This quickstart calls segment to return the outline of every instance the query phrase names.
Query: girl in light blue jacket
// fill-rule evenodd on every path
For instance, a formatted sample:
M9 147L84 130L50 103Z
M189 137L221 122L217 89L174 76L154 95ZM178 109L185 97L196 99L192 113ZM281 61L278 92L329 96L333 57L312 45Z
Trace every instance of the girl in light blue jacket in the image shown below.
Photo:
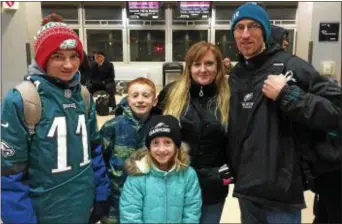
M149 130L145 142L147 149L143 150L139 150L135 153L126 161L125 168L129 175L124 185L120 200L120 223L199 223L202 203L201 192L196 172L189 165L189 158L184 144L181 144L181 133L178 120L174 117L169 115L163 115L153 117L149 123Z

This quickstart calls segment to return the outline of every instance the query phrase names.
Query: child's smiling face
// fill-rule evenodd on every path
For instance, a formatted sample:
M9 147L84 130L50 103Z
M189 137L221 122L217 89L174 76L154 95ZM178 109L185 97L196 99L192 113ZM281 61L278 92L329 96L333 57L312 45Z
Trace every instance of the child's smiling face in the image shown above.
M130 107L134 114L139 118L144 118L148 116L153 106L156 106L157 101L154 94L153 90L149 85L145 84L137 83L135 83L129 87L128 92L127 100Z
M150 153L152 157L158 164L154 164L157 165L159 169L168 171L167 170L171 168L173 159L175 154L176 147L172 139L168 137L155 137L151 142L150 149Z

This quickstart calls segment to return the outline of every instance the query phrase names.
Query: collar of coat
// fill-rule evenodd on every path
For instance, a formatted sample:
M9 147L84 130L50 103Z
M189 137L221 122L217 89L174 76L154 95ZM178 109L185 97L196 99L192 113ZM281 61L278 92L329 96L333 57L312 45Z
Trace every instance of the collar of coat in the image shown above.
M216 88L215 81L208 85L201 85L196 82L192 79L191 78L190 94L192 98L203 97L210 97L215 96L216 92ZM203 95L200 95L200 93L202 90Z

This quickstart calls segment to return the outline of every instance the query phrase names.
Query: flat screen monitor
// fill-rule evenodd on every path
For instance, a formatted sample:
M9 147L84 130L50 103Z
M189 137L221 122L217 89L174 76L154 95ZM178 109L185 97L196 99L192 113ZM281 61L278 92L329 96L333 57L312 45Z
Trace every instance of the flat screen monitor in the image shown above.
M178 19L190 19L194 20L199 19L207 19L210 17L211 9L211 2L209 1L181 1L177 3L178 15Z
M153 19L157 19L159 18L160 8L160 2L156 1L131 1L127 2L127 15L129 19L146 19L150 20Z

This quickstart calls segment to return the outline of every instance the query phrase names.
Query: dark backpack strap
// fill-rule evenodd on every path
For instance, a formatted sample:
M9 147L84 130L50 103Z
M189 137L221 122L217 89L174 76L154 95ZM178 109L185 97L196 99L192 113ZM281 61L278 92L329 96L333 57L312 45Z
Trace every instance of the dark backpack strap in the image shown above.
M276 58L273 63L272 74L277 75L282 74L286 75L285 74L289 69L288 70L288 65L291 60L291 59L295 58L295 56L291 54L282 54L281 56L282 58L277 60Z

